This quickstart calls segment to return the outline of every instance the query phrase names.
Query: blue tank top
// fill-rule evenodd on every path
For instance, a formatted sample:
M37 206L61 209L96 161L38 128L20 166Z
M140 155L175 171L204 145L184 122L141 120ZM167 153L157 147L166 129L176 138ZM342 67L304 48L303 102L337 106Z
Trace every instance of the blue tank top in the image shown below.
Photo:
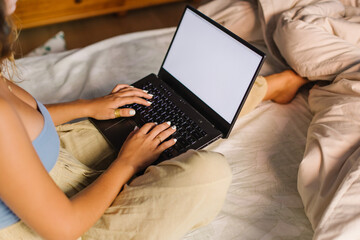
M39 135L32 143L41 161L48 172L53 168L57 160L59 154L60 144L59 138L56 131L54 124L48 111L43 104L37 101L38 108L43 116L44 120L44 127ZM19 218L0 200L0 229L4 228L13 224L19 221Z

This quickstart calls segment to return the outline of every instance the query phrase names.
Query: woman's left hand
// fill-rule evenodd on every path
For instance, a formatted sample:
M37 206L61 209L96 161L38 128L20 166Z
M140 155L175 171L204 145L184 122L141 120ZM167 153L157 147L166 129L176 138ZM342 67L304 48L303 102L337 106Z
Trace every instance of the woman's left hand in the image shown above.
M143 90L124 84L118 84L111 92L110 94L103 97L96 98L89 101L88 108L90 117L100 120L113 119L120 116L123 117L130 117L135 115L136 113L134 109L129 108L117 109L126 105L135 103L147 106L151 106L151 102L147 101L152 98L152 95L147 93ZM115 114L115 110L117 111L117 115Z

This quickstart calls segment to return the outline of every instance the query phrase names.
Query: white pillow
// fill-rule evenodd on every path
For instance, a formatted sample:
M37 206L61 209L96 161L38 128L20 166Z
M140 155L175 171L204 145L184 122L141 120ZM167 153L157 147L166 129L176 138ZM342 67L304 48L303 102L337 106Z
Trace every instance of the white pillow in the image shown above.
M53 37L44 43L42 46L38 47L26 55L24 56L27 57L37 56L46 55L52 53L62 52L66 50L66 48L65 35L63 31L60 31Z

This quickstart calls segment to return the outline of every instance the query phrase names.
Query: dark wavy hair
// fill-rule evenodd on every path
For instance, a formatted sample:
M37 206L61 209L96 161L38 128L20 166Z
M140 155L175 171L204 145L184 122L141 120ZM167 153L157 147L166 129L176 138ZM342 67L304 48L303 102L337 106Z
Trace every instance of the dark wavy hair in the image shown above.
M16 29L12 21L10 16L7 16L7 9L6 5L5 0L0 0L0 72L1 74L4 70L5 71L9 72L9 63L14 66L14 59L13 48L17 35ZM10 61L5 61L8 60Z

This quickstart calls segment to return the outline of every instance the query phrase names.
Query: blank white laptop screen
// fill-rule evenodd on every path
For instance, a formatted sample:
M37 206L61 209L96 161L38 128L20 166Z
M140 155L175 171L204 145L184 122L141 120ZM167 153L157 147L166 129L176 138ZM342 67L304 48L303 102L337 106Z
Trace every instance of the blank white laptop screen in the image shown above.
M231 123L255 73L262 59L261 56L204 19L187 9L185 13L164 63L162 67L191 91L229 123Z

